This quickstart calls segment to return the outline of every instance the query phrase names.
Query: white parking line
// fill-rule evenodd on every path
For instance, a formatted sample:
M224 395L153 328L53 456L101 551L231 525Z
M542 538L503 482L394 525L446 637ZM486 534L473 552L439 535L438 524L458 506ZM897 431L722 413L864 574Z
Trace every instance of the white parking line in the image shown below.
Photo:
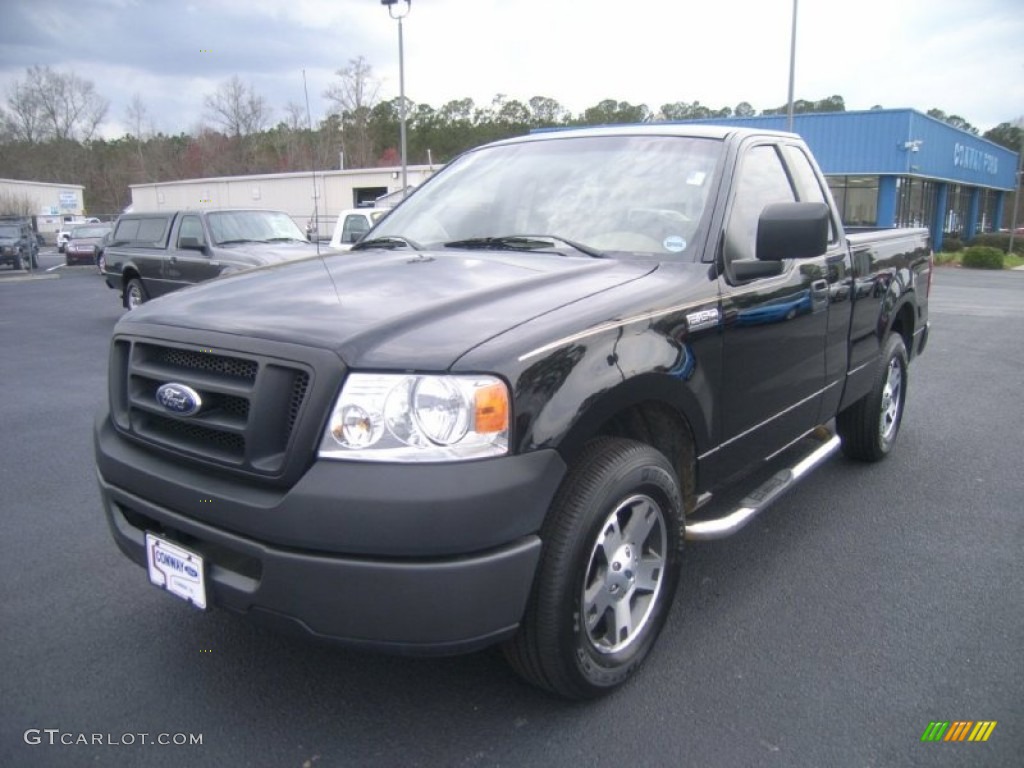
M59 264L46 270L46 272L51 272L55 270L59 269L67 265L64 264Z

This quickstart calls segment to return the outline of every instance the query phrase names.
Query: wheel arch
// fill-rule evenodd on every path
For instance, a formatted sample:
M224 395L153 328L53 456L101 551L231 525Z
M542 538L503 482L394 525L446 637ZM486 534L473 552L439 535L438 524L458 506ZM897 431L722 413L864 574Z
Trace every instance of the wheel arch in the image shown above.
M128 307L127 286L132 279L142 280L140 273L134 266L129 264L124 267L121 272L121 291L122 305L126 310Z
M907 295L892 314L892 319L888 328L889 333L897 333L902 337L909 356L913 347L913 341L915 325L915 316L912 297Z
M558 449L567 463L573 463L582 452L587 442L597 437L616 437L634 440L650 446L665 455L675 470L684 502L684 510L689 513L695 507L697 492L697 457L710 443L706 422L695 396L671 377L651 373L638 376L624 382L589 405L558 444Z

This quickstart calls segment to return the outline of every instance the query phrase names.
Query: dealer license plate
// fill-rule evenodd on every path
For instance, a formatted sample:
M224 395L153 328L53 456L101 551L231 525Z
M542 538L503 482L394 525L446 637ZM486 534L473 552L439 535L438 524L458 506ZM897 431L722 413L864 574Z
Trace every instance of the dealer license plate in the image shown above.
M146 545L148 570L150 581L154 584L202 609L206 609L207 603L203 557L197 554L150 533L146 533Z

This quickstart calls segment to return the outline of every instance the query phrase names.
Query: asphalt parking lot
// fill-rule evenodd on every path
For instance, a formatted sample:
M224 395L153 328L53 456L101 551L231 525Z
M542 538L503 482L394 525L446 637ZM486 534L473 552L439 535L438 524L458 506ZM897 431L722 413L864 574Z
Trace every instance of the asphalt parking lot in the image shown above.
M640 675L617 694L596 703L569 705L521 684L494 650L452 660L392 658L328 648L264 631L223 612L200 613L149 585L145 574L116 551L101 515L93 470L91 428L105 393L107 340L123 309L92 267L61 267L52 248L32 280L0 275L0 447L4 458L0 472L0 650L5 665L0 681L0 766L133 765L372 766L1019 766L1024 749L1024 487L1021 466L1024 450L1024 272L986 273L944 269L934 279L930 348L911 367L907 412L896 453L872 467L835 458L739 534L725 541L689 546L681 587L666 631ZM997 721L986 743L921 742L930 721ZM202 744L153 744L159 735L201 737Z

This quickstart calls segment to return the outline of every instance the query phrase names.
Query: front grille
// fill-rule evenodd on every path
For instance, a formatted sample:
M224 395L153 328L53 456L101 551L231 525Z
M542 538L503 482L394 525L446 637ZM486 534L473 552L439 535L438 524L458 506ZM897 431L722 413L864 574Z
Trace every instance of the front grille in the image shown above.
M117 428L154 447L205 462L233 467L243 472L274 476L283 471L289 442L307 402L312 375L306 364L253 355L236 354L202 347L137 341L117 340L112 351L110 380L112 416ZM157 389L170 382L193 390L201 400L200 410L189 417L165 408L156 398Z
M205 352L169 347L156 347L152 345L139 345L146 353L152 355L160 364L184 371L199 371L215 373L251 382L255 381L258 365L255 361Z

